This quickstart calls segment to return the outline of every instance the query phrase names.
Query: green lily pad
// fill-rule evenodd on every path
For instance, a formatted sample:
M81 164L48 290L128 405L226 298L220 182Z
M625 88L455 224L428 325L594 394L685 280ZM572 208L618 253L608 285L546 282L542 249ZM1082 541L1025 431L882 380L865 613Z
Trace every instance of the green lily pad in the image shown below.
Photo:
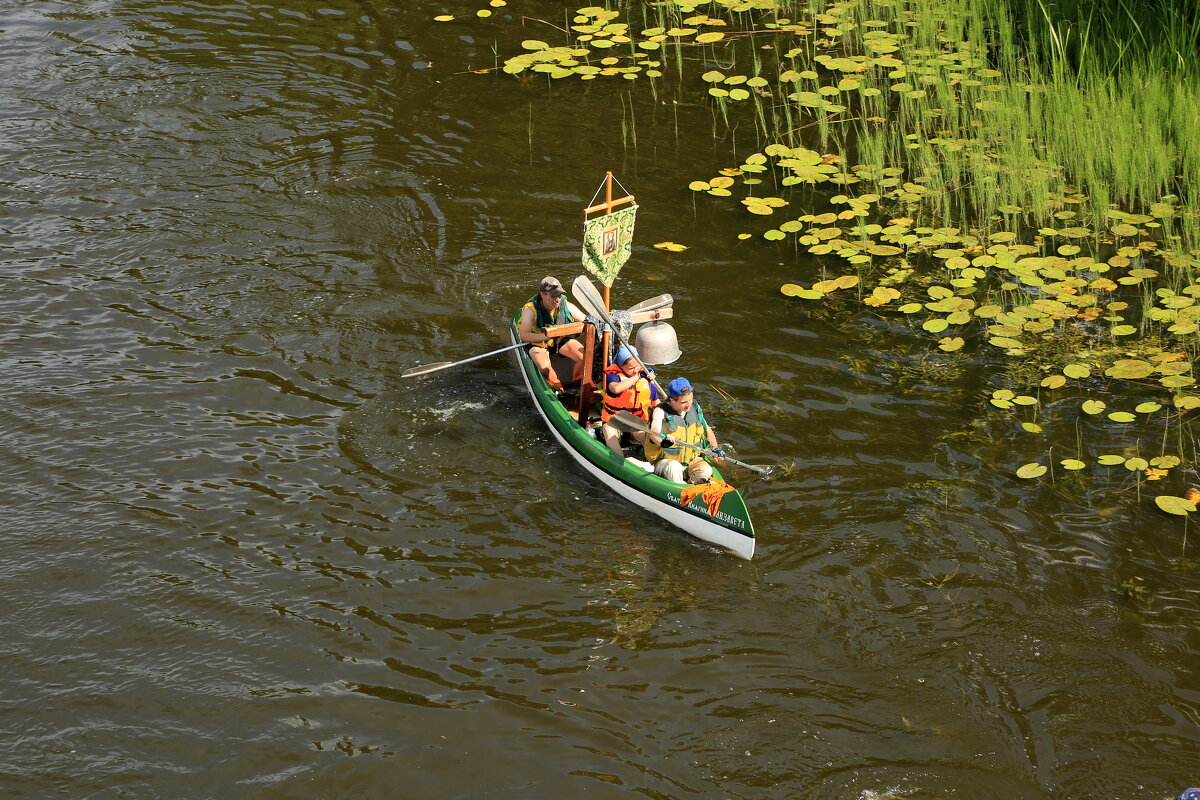
M1074 363L1066 366L1063 370L1064 375L1071 378L1078 379L1085 379L1091 376L1091 371L1085 364Z
M1106 404L1103 401L1091 399L1084 402L1081 407L1084 413L1095 415L1101 413L1106 408Z
M1139 379L1147 377L1154 372L1154 366L1148 362L1140 359L1122 359L1115 362L1112 367L1106 370L1105 374L1111 377L1125 379Z
M922 328L927 331L933 333L938 333L945 330L950 324L943 318L932 318L922 324Z
M1111 466L1113 465L1124 464L1126 459L1122 455L1108 454L1098 456L1098 463Z
M1159 509L1167 513L1175 515L1185 516L1190 513L1196 511L1196 505L1182 497L1165 495L1155 497L1155 502Z
M964 346L965 342L962 337L945 337L939 341L938 348L947 352L953 352L959 350Z
M1063 468L1069 470L1078 470L1083 469L1087 466L1085 462L1074 459L1065 459L1059 462Z
M1030 479L1039 477L1043 475L1047 472L1047 467L1039 464L1035 462L1031 462L1021 466L1016 472L1017 477L1025 479Z

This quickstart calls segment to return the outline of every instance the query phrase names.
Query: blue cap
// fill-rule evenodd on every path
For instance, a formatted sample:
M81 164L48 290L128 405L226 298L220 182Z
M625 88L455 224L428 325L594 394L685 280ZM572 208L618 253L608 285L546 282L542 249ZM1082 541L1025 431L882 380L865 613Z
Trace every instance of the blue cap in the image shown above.
M1179 795L1178 800L1200 800L1200 788L1189 788Z
M669 397L678 397L688 393L692 392L692 386L686 378L676 378L669 383L667 387L667 393Z
M613 360L613 364L620 366L623 366L625 362L636 356L640 356L635 347L621 347L616 353Z

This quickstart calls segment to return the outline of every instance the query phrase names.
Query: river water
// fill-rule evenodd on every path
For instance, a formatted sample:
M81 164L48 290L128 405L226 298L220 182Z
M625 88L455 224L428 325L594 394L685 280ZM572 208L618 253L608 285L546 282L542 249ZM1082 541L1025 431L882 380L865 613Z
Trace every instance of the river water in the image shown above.
M748 134L713 125L709 110L619 81L545 83L479 73L526 38L549 38L565 7L517 0L483 21L466 5L351 3L28 2L0 1L0 230L3 234L3 564L3 796L26 798L838 798L1165 798L1200 780L1200 583L1180 554L1182 529L1114 478L1021 482L1011 472L1039 452L1011 421L985 412L992 372L981 353L941 355L919 331L852 307L806 305L778 293L782 282L813 279L819 267L760 240L736 243L747 215L685 189L755 146ZM745 563L692 540L588 481L542 426L510 361L498 356L409 382L398 376L413 365L472 356L505 345L504 319L548 272L568 283L578 272L581 212L608 168L640 199L637 246L613 293L618 307L672 291L684 357L660 374L688 375L721 436L743 460L791 466L770 482L739 475L760 535L756 561ZM676 255L650 247L667 239L691 245ZM1136 598L1112 590L1121 581L1144 587ZM432 22L447 10L469 21Z

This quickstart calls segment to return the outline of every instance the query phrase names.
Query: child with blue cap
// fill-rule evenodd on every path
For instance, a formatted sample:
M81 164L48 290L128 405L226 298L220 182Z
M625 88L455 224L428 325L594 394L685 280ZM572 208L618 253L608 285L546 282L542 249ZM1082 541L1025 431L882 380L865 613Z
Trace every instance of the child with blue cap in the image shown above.
M621 347L614 356L613 362L605 371L604 390L602 404L601 419L604 424L601 429L602 436L610 449L618 455L624 457L621 445L621 432L607 422L613 415L623 411L632 413L648 424L652 406L659 399L657 390L652 381L653 371L644 371L639 363L637 350L632 347ZM639 443L644 442L646 434L639 432L629 434Z
M701 455L697 450L687 447L688 444L706 446L715 452L718 457L724 457L724 451L720 449L715 433L705 419L699 404L695 402L691 383L685 378L676 378L666 386L667 398L653 409L650 422L653 433L647 436L645 444L647 459L653 464L655 473L675 483L685 483L685 467Z

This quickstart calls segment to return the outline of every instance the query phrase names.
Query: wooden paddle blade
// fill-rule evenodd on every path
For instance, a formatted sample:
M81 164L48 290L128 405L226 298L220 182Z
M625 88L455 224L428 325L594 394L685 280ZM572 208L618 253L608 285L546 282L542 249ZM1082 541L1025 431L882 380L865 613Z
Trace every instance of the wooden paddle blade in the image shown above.
M440 370L454 365L459 362L437 362L439 363L430 364L410 369L402 373L400 377L404 378L413 377L426 374Z
M591 282L584 276L579 276L572 282L572 296L576 301L587 313L608 321L609 316L604 304L602 297Z
M609 419L609 423L619 430L626 432L650 432L651 428L645 421L630 412L622 411L616 413Z
M628 309L627 313L632 314L644 311L652 311L671 306L673 303L673 297L669 294L663 294L644 301Z

